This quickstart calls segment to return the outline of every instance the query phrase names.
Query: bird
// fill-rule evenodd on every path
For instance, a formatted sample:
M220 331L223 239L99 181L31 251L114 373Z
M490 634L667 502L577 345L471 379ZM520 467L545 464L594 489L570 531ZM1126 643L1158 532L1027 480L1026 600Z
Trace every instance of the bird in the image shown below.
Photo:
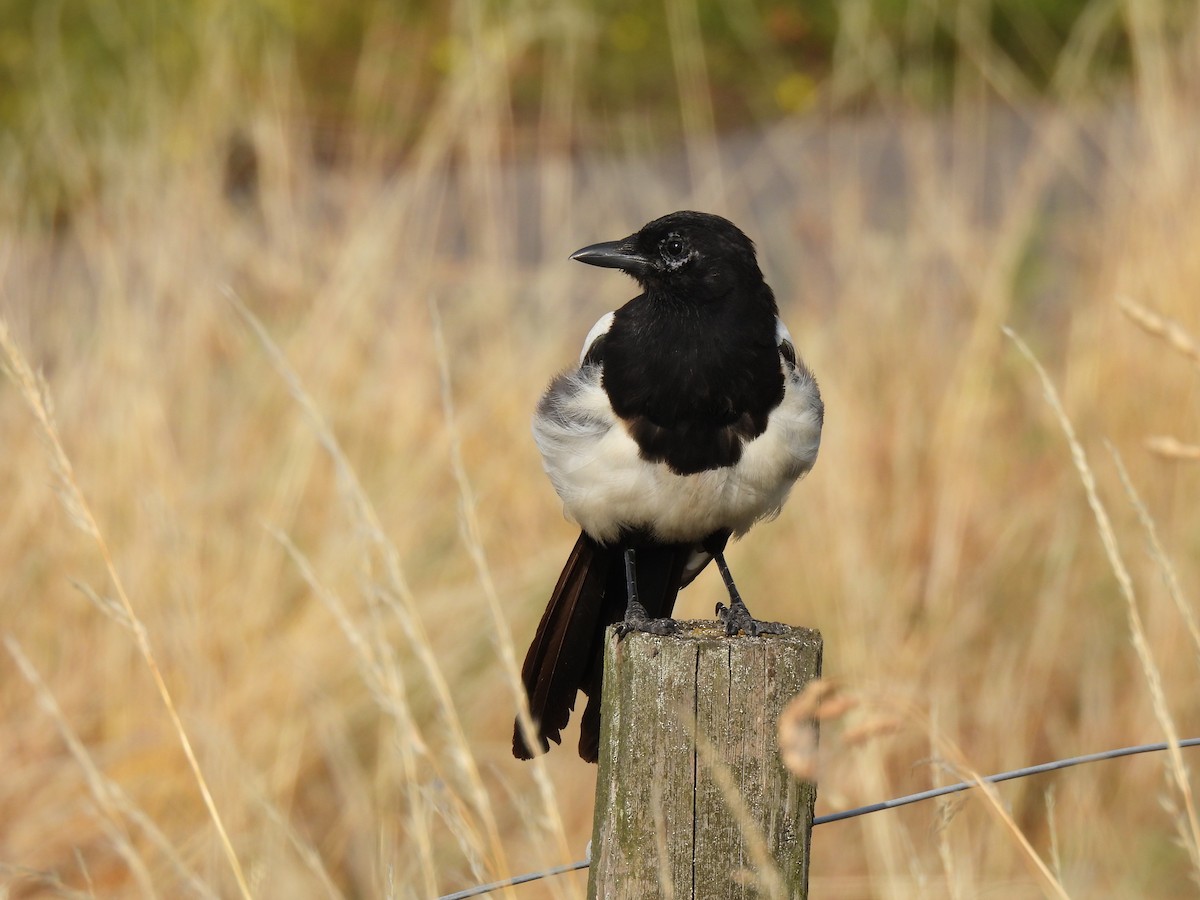
M723 553L730 538L743 536L755 523L777 516L793 485L815 465L825 413L817 382L798 354L759 266L754 243L733 222L714 214L685 210L659 217L622 240L591 244L571 254L571 260L628 273L642 292L600 319L587 335L577 364L554 376L537 405L531 426L543 465L568 517L581 531L553 590L521 669L535 734L532 747L517 717L512 752L526 760L560 742L580 691L588 697L580 727L579 756L590 763L598 759L605 631L615 623L619 638L635 631L666 635L680 628L671 615L677 595L714 559L729 595L729 604L717 603L716 612L727 636L781 633L785 626L752 618L733 580Z

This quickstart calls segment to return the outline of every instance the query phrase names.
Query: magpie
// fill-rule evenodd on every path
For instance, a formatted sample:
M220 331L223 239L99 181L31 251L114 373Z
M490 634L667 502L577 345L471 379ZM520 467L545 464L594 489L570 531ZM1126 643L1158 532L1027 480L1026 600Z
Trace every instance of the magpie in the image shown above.
M582 717L579 755L593 763L598 756L603 647L605 628L616 623L619 637L633 631L668 635L679 627L670 617L678 592L714 559L730 596L729 605L716 604L726 635L778 633L784 626L753 619L739 594L723 555L728 540L777 515L793 484L814 466L825 414L817 383L800 359L758 265L754 243L730 221L712 214L681 210L654 220L624 240L587 245L570 256L572 260L625 272L636 280L643 293L601 318L587 335L578 365L554 377L537 406L532 427L545 469L569 517L582 529L557 582L524 661L522 676L540 748L529 747L518 720L514 730L513 755L525 760L559 742L580 690L589 698Z

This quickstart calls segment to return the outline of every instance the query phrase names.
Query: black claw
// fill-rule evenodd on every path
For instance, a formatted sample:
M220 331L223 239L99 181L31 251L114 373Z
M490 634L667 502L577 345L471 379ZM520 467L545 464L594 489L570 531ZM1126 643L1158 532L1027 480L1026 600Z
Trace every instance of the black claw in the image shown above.
M753 618L741 598L722 553L719 549L711 551L731 598L731 605L727 607L721 603L716 604L716 615L725 628L726 636L736 635L740 630L752 638L760 634L784 634L788 627L778 622L764 622Z
M679 631L679 626L675 619L667 618L661 618L653 619L649 618L644 608L639 604L631 604L624 620L616 624L615 629L618 638L623 638L628 634L634 631L663 636L674 634Z
M716 605L716 614L719 621L724 625L726 636L734 636L740 631L750 637L755 637L761 634L784 634L788 628L783 623L762 621L753 618L744 604L739 601L735 601L728 607L721 603Z
M639 632L662 636L671 635L678 632L679 626L675 620L669 618L647 619L637 621L623 621L616 624L615 629L618 638L623 638L631 632Z
M627 582L628 600L624 620L614 627L619 640L634 631L663 636L678 633L679 625L674 619L668 618L650 619L645 608L638 600L636 575L636 551L632 548L625 548L625 569Z

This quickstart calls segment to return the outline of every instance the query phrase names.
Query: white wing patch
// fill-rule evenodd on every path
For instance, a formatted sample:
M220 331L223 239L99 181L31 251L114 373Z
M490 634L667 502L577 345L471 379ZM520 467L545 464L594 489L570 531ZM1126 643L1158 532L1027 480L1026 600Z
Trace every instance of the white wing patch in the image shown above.
M776 341L777 345L785 343L794 344L790 333L782 319L777 317L776 322Z
M795 349L794 341L782 319L777 317L776 322L776 343L781 352L781 356L788 367L794 368L793 361L798 359Z
M597 339L609 331L613 321L615 313L610 311L600 318L590 330L585 339L583 347L579 357L580 365Z

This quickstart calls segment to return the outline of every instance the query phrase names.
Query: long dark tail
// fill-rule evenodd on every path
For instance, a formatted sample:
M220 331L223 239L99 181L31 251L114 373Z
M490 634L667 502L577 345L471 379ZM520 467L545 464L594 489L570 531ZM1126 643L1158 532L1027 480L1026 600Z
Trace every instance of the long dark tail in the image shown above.
M561 743L561 730L566 726L580 689L589 697L582 720L579 752L584 761L595 762L598 756L600 709L603 668L603 637L607 627L623 618L627 601L624 561L625 544L601 545L582 532L564 567L531 644L521 672L541 750L547 749L550 741ZM642 543L636 543L639 598L651 617L670 616L691 550L687 545ZM533 756L518 722L514 728L513 751L516 758L527 759Z

